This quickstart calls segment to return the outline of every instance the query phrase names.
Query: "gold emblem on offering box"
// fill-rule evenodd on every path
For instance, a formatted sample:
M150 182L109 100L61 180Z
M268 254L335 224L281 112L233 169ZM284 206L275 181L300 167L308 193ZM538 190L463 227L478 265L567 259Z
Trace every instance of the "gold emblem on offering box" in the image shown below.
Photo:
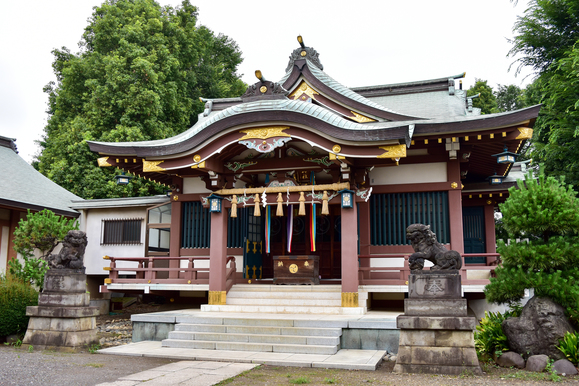
M306 260L304 263L305 268L306 267L310 266L309 265L309 264Z
M289 269L290 273L294 274L298 272L298 266L295 264L291 264L289 267Z
M278 266L283 266L283 262L282 261L278 261Z

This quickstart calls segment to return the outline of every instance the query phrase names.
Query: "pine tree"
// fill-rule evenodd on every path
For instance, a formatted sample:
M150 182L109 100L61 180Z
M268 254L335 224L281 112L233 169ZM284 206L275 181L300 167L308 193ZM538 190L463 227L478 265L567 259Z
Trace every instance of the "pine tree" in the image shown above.
M496 276L485 289L487 300L496 303L511 303L522 299L525 289L534 288L535 295L548 297L565 307L570 317L576 325L579 321L579 282L574 278L579 278L579 201L572 186L566 184L563 178L559 179L542 174L535 180L529 172L523 180L517 181L518 187L509 188L509 199L499 206L503 215L504 228L508 233L511 241L508 245L503 240L498 240L498 250L503 262L495 271Z

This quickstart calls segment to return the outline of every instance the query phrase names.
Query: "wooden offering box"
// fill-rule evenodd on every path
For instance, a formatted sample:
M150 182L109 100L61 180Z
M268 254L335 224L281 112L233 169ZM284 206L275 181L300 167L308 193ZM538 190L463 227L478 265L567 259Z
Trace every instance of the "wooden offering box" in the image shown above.
M273 256L274 273L273 284L287 284L291 285L308 284L310 285L319 284L319 256L309 255L288 255L284 256Z

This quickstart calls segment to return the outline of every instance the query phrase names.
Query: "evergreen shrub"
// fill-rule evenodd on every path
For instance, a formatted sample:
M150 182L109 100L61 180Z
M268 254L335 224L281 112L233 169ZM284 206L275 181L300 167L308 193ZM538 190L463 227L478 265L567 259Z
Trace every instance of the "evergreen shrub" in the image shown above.
M523 298L524 290L533 288L536 296L548 297L562 305L573 323L577 326L579 321L579 224L579 201L572 186L565 184L564 179L558 179L542 174L535 180L529 172L523 181L518 179L517 186L509 189L509 197L504 204L499 205L503 218L503 225L509 236L510 244L499 239L497 251L501 256L502 264L495 269L496 277L490 279L490 284L485 287L485 294L489 302L511 304Z
M29 283L9 275L0 277L0 336L5 336L25 331L27 327L29 318L26 315L26 306L34 306L38 304L38 291Z

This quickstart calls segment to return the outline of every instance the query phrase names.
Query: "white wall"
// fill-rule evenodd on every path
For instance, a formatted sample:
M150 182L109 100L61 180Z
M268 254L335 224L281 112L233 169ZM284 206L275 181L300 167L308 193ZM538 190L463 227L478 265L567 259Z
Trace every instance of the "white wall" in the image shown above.
M8 250L9 236L9 232L10 228L7 226L2 226L0 232L0 273L4 273L8 270L7 263Z
M447 164L444 162L437 163L429 163L406 165L401 165L389 167L377 167L369 173L370 181L373 186L380 185L406 184L419 183L424 183L447 182Z
M207 193L211 193L211 191L207 189L204 181L199 177L185 177L183 180L183 194Z
M143 257L145 253L146 219L146 207L139 208L130 208L96 209L84 210L81 217L81 224L80 228L86 232L88 241L84 259L87 274L91 274L108 275L108 271L104 271L103 268L110 266L110 261L102 258L106 255L116 257ZM125 219L135 219L142 218L141 231L141 244L131 245L101 245L102 229L102 220ZM138 263L123 262L119 262L116 267L136 267Z

